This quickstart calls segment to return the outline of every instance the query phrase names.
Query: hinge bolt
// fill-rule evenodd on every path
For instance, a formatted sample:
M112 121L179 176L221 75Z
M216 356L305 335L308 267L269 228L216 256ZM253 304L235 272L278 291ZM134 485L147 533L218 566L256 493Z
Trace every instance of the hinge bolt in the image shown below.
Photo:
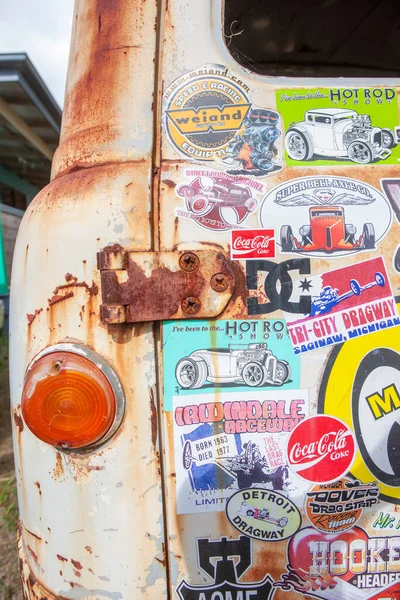
M218 292L222 292L226 290L229 286L230 284L230 280L229 278L226 274L222 273L217 273L212 276L211 281L211 286L214 291Z
M181 269L187 272L192 272L196 270L198 268L199 264L199 259L197 255L192 252L186 252L180 256L179 261L179 262Z
M193 315L197 313L200 309L201 303L199 299L197 297L189 296L182 301L181 305L183 312L184 312L188 315Z

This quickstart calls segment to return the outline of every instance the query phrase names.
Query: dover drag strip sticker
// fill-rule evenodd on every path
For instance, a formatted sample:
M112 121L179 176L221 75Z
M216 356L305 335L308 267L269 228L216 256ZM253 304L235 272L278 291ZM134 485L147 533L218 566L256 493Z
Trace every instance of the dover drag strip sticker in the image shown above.
M235 491L260 484L267 489L297 494L299 489L306 487L296 475L289 472L285 457L285 448L290 431L308 415L308 392L303 390L277 390L239 394L226 392L218 394L200 394L188 396L174 396L174 434L177 495L177 514L224 510L226 501Z
M352 528L361 517L365 508L370 509L378 503L380 490L376 482L363 484L358 481L353 481L348 478L344 478L329 484L316 484L306 494L305 511L310 522L315 528L322 532L335 534Z
M278 147L275 143L281 135L279 116L276 111L253 106L248 95L249 87L224 67L219 65L206 65L179 78L168 88L164 96L165 126L169 141L181 155L199 161L217 161L231 174L250 174L256 176L268 175L281 169Z
M361 181L343 177L321 176L313 176L290 180L272 189L264 199L260 212L260 221L263 227L274 227L279 235L278 243L282 253L301 254L314 258L321 257L337 258L359 251L375 250L379 241L386 235L391 223L391 210L384 196L375 188Z
M290 89L277 91L277 107L283 117L285 129L285 147L288 165L294 166L355 164L397 164L400 157L400 150L398 134L398 109L396 88L352 88L308 89L296 90Z
M290 316L287 322L288 329L296 354L303 353L365 335L377 331L399 325L400 321L383 260L379 257L313 277L308 282L308 288L311 294L311 311L306 317L295 320Z

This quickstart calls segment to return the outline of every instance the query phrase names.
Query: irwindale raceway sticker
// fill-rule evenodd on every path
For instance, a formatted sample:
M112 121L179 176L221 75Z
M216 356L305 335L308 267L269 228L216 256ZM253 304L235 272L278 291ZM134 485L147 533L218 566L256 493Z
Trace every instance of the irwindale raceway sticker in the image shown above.
M253 106L249 97L249 87L226 68L220 65L206 65L184 75L173 83L165 92L164 103L165 129L169 140L180 155L198 161L216 161L230 174L240 175L266 176L282 169L282 161L276 142L281 135L280 115L274 110Z

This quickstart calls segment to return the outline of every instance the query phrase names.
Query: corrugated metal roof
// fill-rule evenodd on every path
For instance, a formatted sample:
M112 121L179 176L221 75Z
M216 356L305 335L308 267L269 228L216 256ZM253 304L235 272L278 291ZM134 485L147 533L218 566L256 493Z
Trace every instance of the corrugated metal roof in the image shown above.
M46 144L53 151L58 147L61 122L61 110L35 68L26 53L19 54L0 54L0 96L7 104ZM34 146L6 119L0 115L0 164L12 173L39 189L43 187L49 182L51 162ZM0 183L1 202L20 208L25 208L25 199L24 194Z

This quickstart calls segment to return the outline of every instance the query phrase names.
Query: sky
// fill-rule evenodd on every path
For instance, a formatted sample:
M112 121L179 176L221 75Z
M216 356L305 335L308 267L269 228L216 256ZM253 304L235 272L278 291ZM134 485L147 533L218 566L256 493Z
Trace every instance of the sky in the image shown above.
M30 59L61 108L63 107L66 74L72 25L73 0L0 0L0 53L23 52L27 53Z

